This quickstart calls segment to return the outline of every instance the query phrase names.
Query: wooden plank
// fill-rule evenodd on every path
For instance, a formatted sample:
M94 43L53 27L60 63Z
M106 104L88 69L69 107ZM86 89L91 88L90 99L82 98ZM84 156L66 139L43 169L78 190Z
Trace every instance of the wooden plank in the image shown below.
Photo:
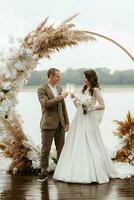
M5 200L11 199L14 200L19 200L23 199L30 200L48 200L46 199L53 200L81 200L79 199L86 200L120 200L134 200L134 177L133 177L129 179L122 180L118 179L110 180L110 182L105 184L99 184L95 183L89 184L74 184L66 183L55 181L53 181L52 176L53 175L49 175L48 180L45 182L41 183L37 181L38 177L39 176L21 176L13 175L15 176L2 172L0 172L0 199Z

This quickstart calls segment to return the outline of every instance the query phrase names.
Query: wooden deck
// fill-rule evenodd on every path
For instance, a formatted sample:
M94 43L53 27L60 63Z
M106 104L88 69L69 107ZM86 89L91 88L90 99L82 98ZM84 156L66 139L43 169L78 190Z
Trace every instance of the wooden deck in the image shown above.
M81 184L71 184L53 181L52 177L52 173L51 176L50 174L47 181L43 183L38 182L37 180L38 176L20 176L14 175L14 176L1 171L0 174L0 200L39 200L74 200L72 199L78 200L82 199L83 200L134 200L134 177L130 178L131 179L122 180L118 179L112 180L108 183L99 185L95 183L87 185Z

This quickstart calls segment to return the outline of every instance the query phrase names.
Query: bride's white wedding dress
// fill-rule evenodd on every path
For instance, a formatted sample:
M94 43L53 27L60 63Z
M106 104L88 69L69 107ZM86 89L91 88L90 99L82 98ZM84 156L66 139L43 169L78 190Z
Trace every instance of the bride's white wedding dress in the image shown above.
M134 175L134 166L117 163L119 164L114 165L111 160L107 153L102 140L100 131L99 126L102 116L104 107L104 102L99 88L95 88L92 100L92 104L90 106L88 114L83 114L83 111L77 100L75 102L77 109L75 116L73 120L69 131L60 157L53 177L54 179L66 182L85 183L89 183L93 182L104 183L109 182L109 178L125 178L130 176L128 175ZM87 91L82 95L87 95L87 94L91 97Z

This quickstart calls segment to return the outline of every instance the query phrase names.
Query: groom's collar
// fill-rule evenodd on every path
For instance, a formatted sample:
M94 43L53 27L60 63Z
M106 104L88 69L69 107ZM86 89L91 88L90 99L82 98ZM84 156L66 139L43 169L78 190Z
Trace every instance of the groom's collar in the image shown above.
M57 88L57 84L53 86L53 84L52 86L49 82L47 83L50 88Z
M45 83L43 86L47 93L50 97L54 98L53 92L51 90L48 84L49 83ZM60 89L59 85L56 85L56 88L59 95L61 92L61 87Z

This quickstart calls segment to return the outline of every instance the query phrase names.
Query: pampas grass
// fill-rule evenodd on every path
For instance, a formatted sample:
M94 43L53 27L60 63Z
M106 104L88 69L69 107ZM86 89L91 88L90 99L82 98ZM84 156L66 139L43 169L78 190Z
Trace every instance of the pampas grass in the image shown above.
M134 165L134 118L128 110L128 113L126 115L126 119L123 121L119 121L115 120L114 122L117 124L117 128L114 133L114 135L115 135L122 139L123 147L119 150L118 150L116 155L115 160L129 163Z
M77 45L81 42L86 42L90 40L92 41L97 39L94 38L94 37L87 33L83 31L73 29L75 26L71 21L73 18L77 16L77 14L69 18L62 23L56 28L55 28L53 24L51 25L47 25L48 17L34 30L27 35L24 40L23 46L30 49L36 54L40 57L50 57L50 54L56 52L54 51L59 51L62 49L63 49L68 46L73 47L71 46Z

